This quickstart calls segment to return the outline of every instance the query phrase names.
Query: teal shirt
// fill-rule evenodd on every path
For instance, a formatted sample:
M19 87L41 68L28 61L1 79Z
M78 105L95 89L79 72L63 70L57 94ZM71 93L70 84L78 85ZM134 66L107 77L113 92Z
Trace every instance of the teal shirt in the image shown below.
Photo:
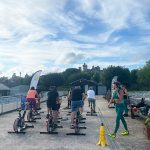
M119 94L117 90L115 90L113 94L113 99L119 99ZM123 99L120 103L121 105L123 103Z
M113 94L113 99L119 99L119 95L118 91L115 90Z

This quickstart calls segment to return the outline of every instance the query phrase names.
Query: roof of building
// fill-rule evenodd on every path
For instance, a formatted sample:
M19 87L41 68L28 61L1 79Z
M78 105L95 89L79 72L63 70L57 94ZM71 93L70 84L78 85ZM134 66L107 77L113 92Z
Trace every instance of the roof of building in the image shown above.
M97 85L97 83L91 80L84 79L80 79L75 81L69 84L73 85L71 86L82 85Z
M5 90L10 90L10 88L5 85L1 83L0 84L0 91Z

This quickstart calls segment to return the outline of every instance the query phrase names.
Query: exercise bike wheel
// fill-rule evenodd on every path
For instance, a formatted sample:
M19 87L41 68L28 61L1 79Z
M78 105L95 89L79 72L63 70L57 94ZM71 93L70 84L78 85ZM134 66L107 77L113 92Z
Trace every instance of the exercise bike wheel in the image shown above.
M20 119L18 118L16 119L15 120L13 126L14 131L16 132L20 132L21 128L21 126Z

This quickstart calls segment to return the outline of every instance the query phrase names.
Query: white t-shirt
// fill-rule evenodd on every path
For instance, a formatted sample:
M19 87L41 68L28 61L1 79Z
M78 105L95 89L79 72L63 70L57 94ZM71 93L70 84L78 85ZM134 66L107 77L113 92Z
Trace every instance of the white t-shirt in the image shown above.
M90 98L95 99L95 94L94 90L88 90L87 93L87 97Z

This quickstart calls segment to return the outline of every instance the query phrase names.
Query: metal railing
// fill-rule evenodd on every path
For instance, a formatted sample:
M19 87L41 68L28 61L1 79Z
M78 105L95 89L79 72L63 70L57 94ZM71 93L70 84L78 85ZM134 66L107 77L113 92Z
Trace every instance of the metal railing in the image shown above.
M6 97L1 97L0 100L0 115L13 111L17 110L18 107L19 109L21 101L21 96L4 96ZM47 99L47 92L43 92L42 94L42 98L40 99L41 103L46 101ZM62 95L66 95L68 94L67 91L59 91L59 95L62 96Z
M15 96L10 96L6 97L1 97L0 106L0 115L13 111L18 110L16 109L20 108L21 104L21 96L13 97ZM42 102L46 101L46 94L44 93L41 99L41 103Z

